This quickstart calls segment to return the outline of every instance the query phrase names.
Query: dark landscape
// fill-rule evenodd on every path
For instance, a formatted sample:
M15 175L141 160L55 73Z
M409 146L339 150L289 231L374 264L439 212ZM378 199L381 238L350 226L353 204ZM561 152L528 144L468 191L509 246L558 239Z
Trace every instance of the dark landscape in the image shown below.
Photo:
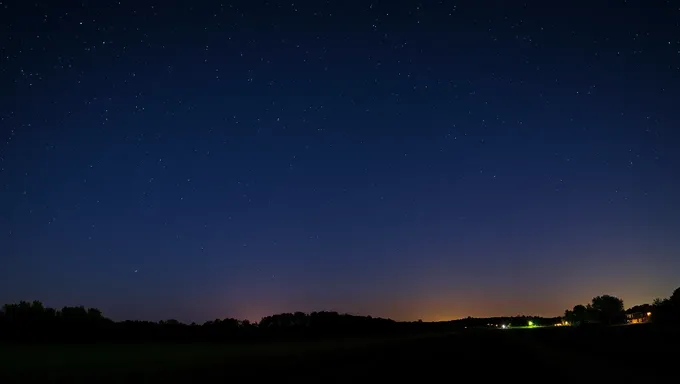
M310 382L342 382L366 379L379 380L399 380L407 377L411 380L472 377L479 379L540 380L548 377L557 379L607 379L611 380L667 378L676 372L677 351L680 335L677 330L658 330L652 324L614 327L594 332L565 327L506 330L469 330L416 335L396 335L389 337L369 337L304 341L284 341L255 344L118 344L1 346L3 377L15 380L78 380L152 382L159 379L165 382L238 378L245 380L265 378L287 381L306 380Z
M646 380L671 377L675 371L680 339L680 291L678 287L668 299L658 300L653 304L623 310L623 300L607 295L595 297L591 303L565 311L565 316L556 318L518 317L479 319L470 318L446 322L403 322L329 312L280 314L263 318L259 323L226 319L188 325L172 320L157 322L112 322L95 309L72 307L56 311L37 302L6 305L1 317L0 367L4 377L16 382L25 380L118 382L122 381L147 382L158 380L169 382L266 379L287 382L340 382L366 380L425 380L474 378L479 379L543 380L550 378L557 380ZM642 308L646 317L644 323L630 323Z

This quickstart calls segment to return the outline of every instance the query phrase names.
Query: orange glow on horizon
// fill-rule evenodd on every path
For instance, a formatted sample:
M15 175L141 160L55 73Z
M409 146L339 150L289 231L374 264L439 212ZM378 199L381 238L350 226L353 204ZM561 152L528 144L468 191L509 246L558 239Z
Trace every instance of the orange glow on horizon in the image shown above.
M512 295L507 291L495 291L491 289L481 289L473 291L446 292L447 288L453 291L454 287L438 287L427 291L368 295L347 297L325 302L305 295L274 298L267 293L261 294L238 306L224 304L224 308L231 308L228 312L223 312L219 316L247 319L252 322L259 322L262 317L282 313L298 311L308 313L316 311L333 311L355 315L388 318L398 321L448 321L472 317L479 318L521 316L562 317L565 311L578 304L588 304L593 297L603 294L611 294L623 299L627 308L638 304L651 303L654 297L664 297L663 293L654 295L659 288L642 284L621 286L617 280L603 278L590 286L569 284L557 284L528 292L524 295Z

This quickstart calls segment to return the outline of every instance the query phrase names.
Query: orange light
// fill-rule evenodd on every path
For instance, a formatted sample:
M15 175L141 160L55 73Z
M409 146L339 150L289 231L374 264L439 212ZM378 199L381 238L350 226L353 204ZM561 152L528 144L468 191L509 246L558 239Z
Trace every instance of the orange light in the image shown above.
M647 312L647 316L651 316L652 313L651 312Z

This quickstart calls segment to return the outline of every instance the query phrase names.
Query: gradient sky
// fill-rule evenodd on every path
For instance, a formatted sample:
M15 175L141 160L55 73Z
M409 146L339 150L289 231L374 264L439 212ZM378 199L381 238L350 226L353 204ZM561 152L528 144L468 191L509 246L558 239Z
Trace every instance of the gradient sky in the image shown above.
M0 6L0 302L38 299L51 306L82 305L98 307L110 318L201 320L228 317L253 319L284 311L333 310L405 320L524 314L555 316L604 292L622 297L628 306L668 296L680 283L680 7L673 1L554 2L550 1L232 1L1 1Z

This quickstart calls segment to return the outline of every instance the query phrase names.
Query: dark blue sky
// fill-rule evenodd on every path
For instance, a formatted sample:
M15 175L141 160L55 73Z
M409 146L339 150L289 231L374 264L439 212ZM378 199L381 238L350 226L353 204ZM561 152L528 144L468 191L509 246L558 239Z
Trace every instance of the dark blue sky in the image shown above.
M618 295L631 305L666 296L679 285L680 260L680 5L662 1L564 2L533 1L309 1L163 2L133 1L33 2L15 0L0 2L0 266L0 302L38 299L51 306L82 305L98 307L109 317L202 321L218 317L251 318L284 311L328 309L396 318L436 320L468 316L528 314L559 315L564 309L603 293Z

